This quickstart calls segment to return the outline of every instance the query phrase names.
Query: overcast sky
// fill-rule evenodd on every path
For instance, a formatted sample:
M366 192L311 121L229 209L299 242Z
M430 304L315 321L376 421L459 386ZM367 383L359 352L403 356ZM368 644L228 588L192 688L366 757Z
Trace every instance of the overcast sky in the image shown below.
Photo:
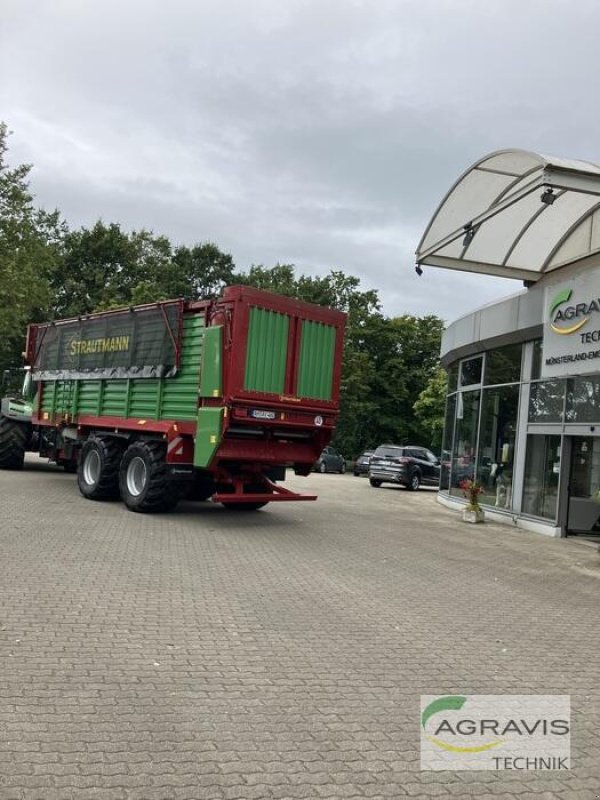
M32 162L32 188L41 206L60 209L73 228L99 219L120 222L126 229L147 227L185 245L210 240L232 254L236 265L295 263L300 271L321 275L336 267L360 277L364 288L377 288L387 315L436 313L449 321L484 303L522 289L518 282L428 268L421 279L414 273L414 251L433 212L453 181L478 158L494 150L515 147L600 162L598 83L600 4L595 0L250 0L118 0L0 0L0 117L11 127L10 160Z

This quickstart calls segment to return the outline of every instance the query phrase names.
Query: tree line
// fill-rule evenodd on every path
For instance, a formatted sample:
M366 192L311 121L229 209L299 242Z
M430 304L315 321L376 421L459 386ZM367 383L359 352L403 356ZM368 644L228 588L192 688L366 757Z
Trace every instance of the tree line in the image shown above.
M117 223L98 220L93 226L71 229L58 210L49 212L36 206L29 184L30 165L8 166L8 127L0 122L0 371L20 365L27 323L74 316L105 309L178 297L206 299L218 296L226 285L243 284L342 310L348 314L342 378L341 413L334 442L347 457L356 457L362 450L386 442L422 444L440 452L445 391L445 372L439 367L439 351L443 322L436 316L384 316L377 291L361 289L359 278L334 269L322 278L298 273L293 264L257 265L239 271L230 255L208 240L194 245L174 245L167 237L148 230L126 231Z

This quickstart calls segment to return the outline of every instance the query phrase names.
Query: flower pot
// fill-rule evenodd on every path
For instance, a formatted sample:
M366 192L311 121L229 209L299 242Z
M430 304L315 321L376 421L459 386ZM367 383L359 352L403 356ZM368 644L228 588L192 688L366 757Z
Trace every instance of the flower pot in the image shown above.
M483 509L479 508L475 509L471 509L465 508L462 513L463 517L463 521L474 524L479 523L483 523L485 520L485 513Z

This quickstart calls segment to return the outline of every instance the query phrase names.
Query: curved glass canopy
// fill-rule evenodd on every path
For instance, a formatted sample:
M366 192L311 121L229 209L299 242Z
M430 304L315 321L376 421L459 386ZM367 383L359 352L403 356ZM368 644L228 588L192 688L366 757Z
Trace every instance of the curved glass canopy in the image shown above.
M417 264L469 271L535 282L546 273L591 255L600 251L600 166L591 162L555 158L521 150L504 150L487 155L467 170L450 189L433 216L417 249Z

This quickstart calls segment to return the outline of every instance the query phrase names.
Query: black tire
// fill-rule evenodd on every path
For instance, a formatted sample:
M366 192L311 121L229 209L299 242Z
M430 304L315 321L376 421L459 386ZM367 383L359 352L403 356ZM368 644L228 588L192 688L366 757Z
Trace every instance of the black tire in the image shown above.
M211 475L200 471L196 471L193 480L188 483L184 496L187 501L200 502L206 501L216 492L216 485Z
M121 497L127 508L135 512L148 513L165 511L173 509L180 499L186 487L180 482L170 480L166 462L166 446L162 441L136 442L129 446L122 457L119 472L119 486Z
M83 446L77 467L77 480L80 492L86 499L95 500L106 500L119 498L119 466L123 451L123 445L120 440L106 436L99 436L88 439ZM65 465L66 471L70 471Z
M16 421L0 415L0 469L6 469L19 470L23 468L25 452L30 434L29 424Z
M382 484L382 481L377 479L370 478L369 481L370 485L375 488L380 488Z
M327 468L325 463L324 461L320 463L319 467L319 471L321 474L325 474L327 472Z
M421 477L419 471L414 471L411 476L409 483L407 487L410 491L416 491L420 488L421 482Z
M345 474L346 470L346 465L344 461L339 471L339 474Z

